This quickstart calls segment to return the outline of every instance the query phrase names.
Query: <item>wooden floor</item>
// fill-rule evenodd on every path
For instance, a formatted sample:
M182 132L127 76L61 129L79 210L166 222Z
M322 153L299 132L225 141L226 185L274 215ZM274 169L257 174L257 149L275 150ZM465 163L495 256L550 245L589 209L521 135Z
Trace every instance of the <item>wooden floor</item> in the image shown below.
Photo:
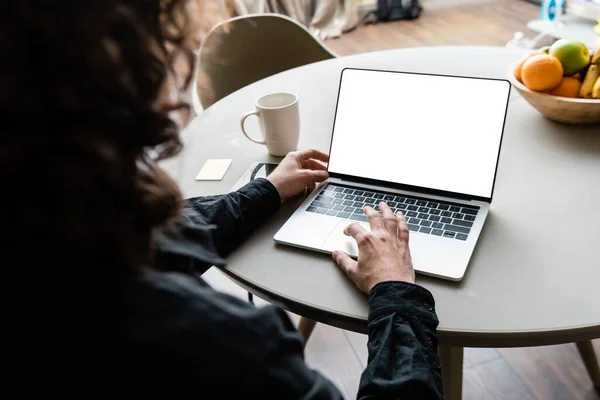
M539 6L520 0L424 0L425 11L419 20L362 26L338 39L326 40L325 45L338 55L343 55L405 47L447 45L505 45L518 30L532 38L537 34L526 29L526 22L539 16ZM594 390L574 344L516 349L465 349L463 395L464 400L600 400L600 394ZM307 363L331 378L347 399L355 399L361 373L367 362L366 336L338 329L318 323L306 348ZM217 288L244 298L247 293L213 269L206 274L207 280ZM600 357L600 339L593 342ZM265 303L257 299L258 304Z
M338 38L325 41L325 45L337 55L346 55L374 51L408 47L448 45L485 45L504 46L513 36L514 32L523 32L527 38L533 38L537 34L526 27L527 21L539 18L539 6L522 0L427 0L423 2L425 10L420 18L414 21L407 20L383 23L364 25Z

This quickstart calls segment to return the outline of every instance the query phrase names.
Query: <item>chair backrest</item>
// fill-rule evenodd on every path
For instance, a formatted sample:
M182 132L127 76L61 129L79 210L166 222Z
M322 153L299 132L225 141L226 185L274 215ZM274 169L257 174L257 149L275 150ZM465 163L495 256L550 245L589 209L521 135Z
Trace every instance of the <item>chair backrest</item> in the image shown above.
M283 71L311 63L333 58L336 56L329 51L301 25L289 17L277 14L255 14L231 19L213 27L204 39L199 52L199 61L198 74L209 84L209 90L198 84L198 95L203 108L207 108L217 101L231 93L251 83Z

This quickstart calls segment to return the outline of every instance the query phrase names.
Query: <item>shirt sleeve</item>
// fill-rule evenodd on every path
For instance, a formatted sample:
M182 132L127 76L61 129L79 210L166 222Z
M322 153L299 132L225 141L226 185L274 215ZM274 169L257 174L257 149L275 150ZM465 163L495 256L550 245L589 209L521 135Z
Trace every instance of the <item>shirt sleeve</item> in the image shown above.
M373 288L369 296L368 339L368 364L362 375L359 389L358 398L363 400L382 399L413 399L426 400L443 398L441 370L437 353L437 342L436 329L438 324L433 297L430 292L420 286L404 282L381 282Z
M188 199L184 212L184 217L195 224L213 225L212 237L213 243L220 255L225 257L239 246L258 226L262 222L278 210L281 200L276 188L267 179L259 178L250 182L238 190L224 195L200 197Z

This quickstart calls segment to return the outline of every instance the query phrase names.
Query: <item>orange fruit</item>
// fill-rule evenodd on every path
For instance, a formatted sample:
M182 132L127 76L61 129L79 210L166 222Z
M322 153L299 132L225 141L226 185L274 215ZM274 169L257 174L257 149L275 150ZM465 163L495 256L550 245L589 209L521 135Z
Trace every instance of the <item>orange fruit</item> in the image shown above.
M561 82L563 74L563 67L557 57L545 54L538 54L528 59L523 65L521 69L521 74L523 82L529 89L536 91L544 91L556 88Z
M557 96L567 97L574 98L578 98L580 89L582 83L577 79L570 77L564 77L559 85L548 93Z
M523 65L527 60L536 55L541 54L548 54L542 51L534 51L527 54L520 59L515 66L514 70L514 74L517 80L521 82L522 84L521 70Z

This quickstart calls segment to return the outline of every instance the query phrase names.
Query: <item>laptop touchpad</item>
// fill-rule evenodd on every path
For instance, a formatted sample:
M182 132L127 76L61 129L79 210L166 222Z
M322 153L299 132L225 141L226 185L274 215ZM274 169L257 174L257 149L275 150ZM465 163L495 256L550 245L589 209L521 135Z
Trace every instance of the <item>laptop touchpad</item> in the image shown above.
M358 257L358 248L354 239L350 236L344 235L344 229L349 225L355 222L362 226L365 230L370 231L370 227L368 223L366 223L350 220L340 220L323 243L322 247L327 250L332 252L336 250L344 251L354 257Z

